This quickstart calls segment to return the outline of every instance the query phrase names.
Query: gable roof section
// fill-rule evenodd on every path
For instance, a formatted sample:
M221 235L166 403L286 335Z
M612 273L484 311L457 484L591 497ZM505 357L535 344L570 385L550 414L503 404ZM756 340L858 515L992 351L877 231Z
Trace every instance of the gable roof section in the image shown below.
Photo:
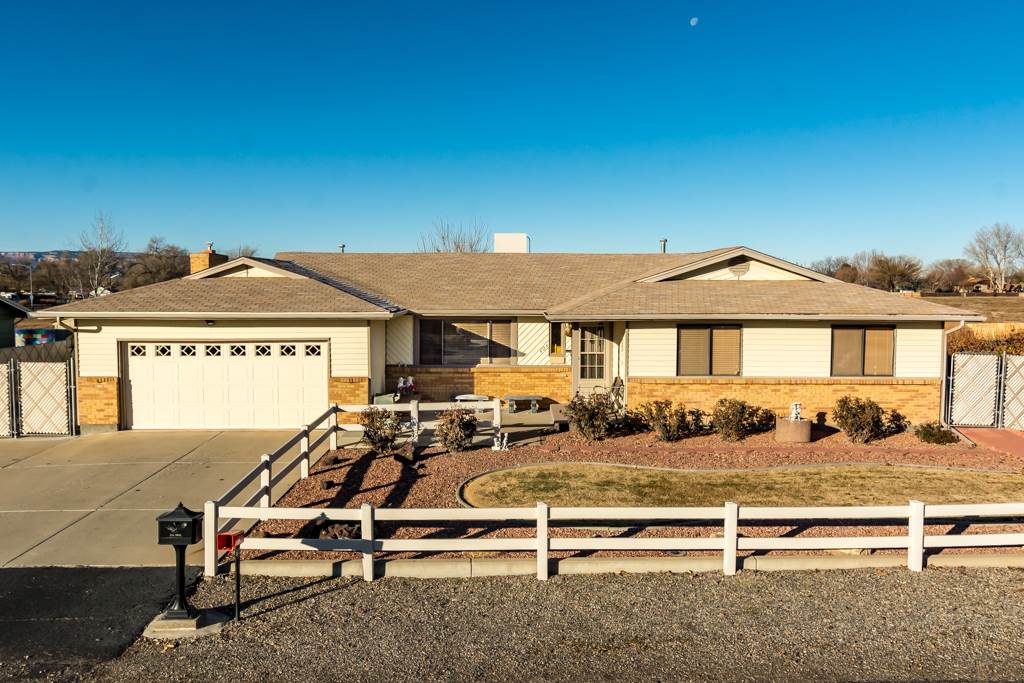
M28 317L31 315L31 311L27 308L14 301L10 300L5 297L0 297L0 302L8 307L13 315L13 317Z
M968 311L839 281L765 281L667 280L659 282L634 282L550 311L547 316L554 320L599 320L772 319L834 320L839 321L909 321L982 320L982 316Z
M743 257L762 262L783 270L800 275L808 279L821 282L841 282L836 279L787 261L769 255L747 247L740 246L721 250L716 253L712 253L702 260L689 263L664 271L639 278L639 282L659 282L679 278L693 272L719 264L724 264L734 258Z
M287 261L339 283L346 283L356 290L421 314L433 315L454 314L541 314L563 302L648 275L676 268L724 250L711 252L664 254L498 253L332 253L282 252L275 255L278 261Z
M201 279L177 279L66 304L45 310L45 314L79 318L157 318L200 319L212 317L227 318L392 318L396 311L375 304L316 280L302 277L248 278L209 277Z
M275 260L252 257L239 257L186 276L182 279L192 280L205 279L218 276L242 266L268 272L274 275L285 277L297 278L302 277Z

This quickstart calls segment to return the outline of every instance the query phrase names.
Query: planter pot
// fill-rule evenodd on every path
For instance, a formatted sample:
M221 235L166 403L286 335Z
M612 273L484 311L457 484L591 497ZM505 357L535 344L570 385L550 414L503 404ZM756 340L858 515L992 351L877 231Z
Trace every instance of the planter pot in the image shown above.
M783 419L779 419L776 424L775 439L777 442L788 443L809 443L811 440L811 433L812 421L803 419L799 420Z

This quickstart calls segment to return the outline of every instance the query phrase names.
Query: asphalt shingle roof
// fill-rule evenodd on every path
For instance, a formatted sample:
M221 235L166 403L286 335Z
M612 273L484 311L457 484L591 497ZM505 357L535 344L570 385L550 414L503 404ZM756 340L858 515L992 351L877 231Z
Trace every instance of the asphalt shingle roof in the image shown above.
M280 313L387 313L385 309L322 282L303 278L274 277L252 278L226 277L213 277L202 279L185 279L173 280L79 301L48 309L46 314L74 315L78 313Z
M462 253L333 253L281 252L276 257L380 296L404 308L423 313L446 311L541 311L608 286L689 264L727 250L720 249L706 252L663 254L499 253L466 254Z
M973 312L843 282L794 281L694 280L670 280L654 283L631 283L568 305L556 306L549 311L550 315L563 319L575 316L641 317L646 316L766 316L875 317L880 318L913 316L958 319L972 316Z

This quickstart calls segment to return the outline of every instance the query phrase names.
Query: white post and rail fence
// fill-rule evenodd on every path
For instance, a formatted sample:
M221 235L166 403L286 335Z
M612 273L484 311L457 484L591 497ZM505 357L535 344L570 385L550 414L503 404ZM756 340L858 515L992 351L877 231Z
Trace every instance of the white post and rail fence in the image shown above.
M926 525L1020 524L1024 514L1024 503L966 504L927 504L914 500L905 505L871 506L796 507L742 506L730 501L718 507L550 507L542 501L529 508L376 508L367 503L357 508L303 508L273 507L275 487L298 466L300 479L309 476L311 454L327 441L332 450L338 447L339 413L363 411L365 405L334 405L274 451L261 457L261 462L216 500L204 503L204 571L209 577L217 573L216 533L234 528L240 521L290 520L358 522L361 536L354 539L244 538L242 550L351 552L362 554L362 577L369 582L375 578L375 558L380 553L409 552L535 552L537 579L548 579L551 551L710 551L720 553L724 575L736 574L739 551L820 551L841 549L905 551L908 570L922 571L927 552L951 548L1024 546L1024 533L925 534ZM485 522L490 527L535 527L533 536L510 538L377 538L374 522L430 522L440 527ZM656 524L721 528L720 535L705 537L560 537L549 534L552 525L580 529L613 526L652 526ZM906 527L906 534L872 536L744 536L738 530L745 526L795 526L811 526ZM413 403L376 406L391 411L410 413L413 434L418 436L421 412L446 410L452 407L494 410L496 429L500 429L500 402L491 401L472 403ZM259 486L243 502L230 504L258 480ZM298 454L278 469L278 461L298 444ZM312 440L313 432L324 432Z

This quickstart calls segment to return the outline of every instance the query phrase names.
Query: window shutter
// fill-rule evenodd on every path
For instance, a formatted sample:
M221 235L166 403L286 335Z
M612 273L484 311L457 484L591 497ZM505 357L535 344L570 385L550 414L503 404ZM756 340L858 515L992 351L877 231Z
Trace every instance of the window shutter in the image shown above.
M710 338L710 330L706 327L680 327L678 331L678 374L703 376L709 374Z
M894 330L890 328L867 328L865 332L864 367L864 376L893 376L894 342Z
M490 356L492 362L500 364L509 364L512 355L511 338L511 321L507 320L496 320L491 322L491 333Z
M741 329L737 327L717 327L712 329L712 341L711 345L712 353L711 363L712 367L711 375L740 375L740 357Z
M860 376L863 371L863 336L864 330L860 328L837 328L832 329L833 346L832 363L832 376Z
M420 319L419 324L419 363L425 365L440 365L442 361L442 320Z

